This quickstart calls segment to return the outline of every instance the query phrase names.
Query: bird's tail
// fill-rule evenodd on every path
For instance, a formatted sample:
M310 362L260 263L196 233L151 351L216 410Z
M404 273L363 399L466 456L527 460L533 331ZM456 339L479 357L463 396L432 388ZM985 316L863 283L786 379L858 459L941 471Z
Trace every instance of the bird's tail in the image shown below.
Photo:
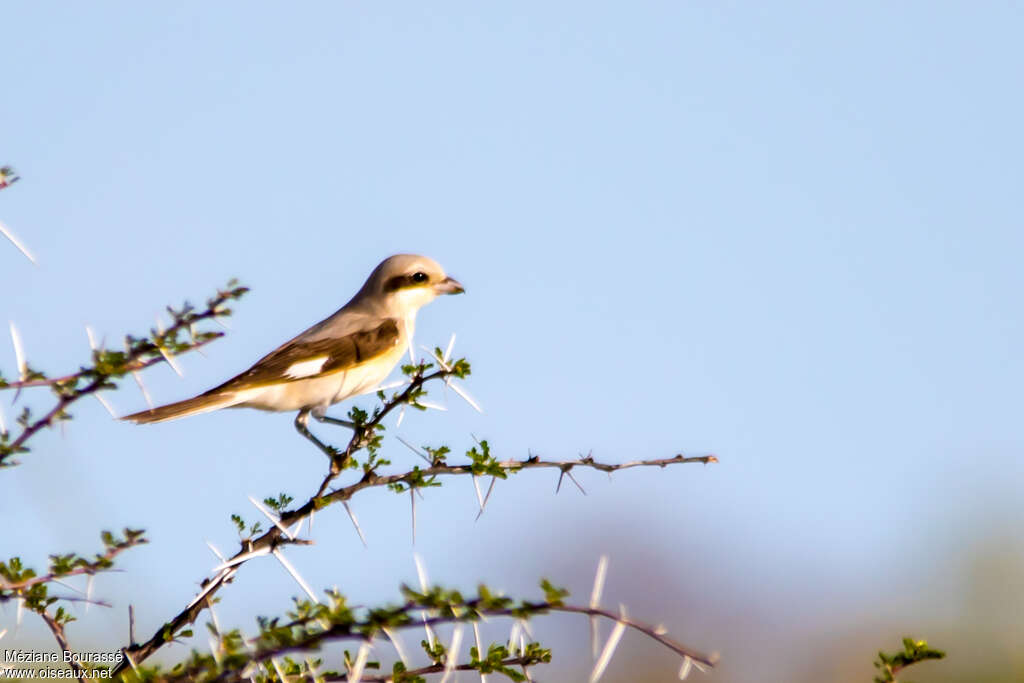
M243 400L235 393L210 393L200 395L195 397L122 417L121 419L134 422L137 424L156 423L207 412L235 405Z

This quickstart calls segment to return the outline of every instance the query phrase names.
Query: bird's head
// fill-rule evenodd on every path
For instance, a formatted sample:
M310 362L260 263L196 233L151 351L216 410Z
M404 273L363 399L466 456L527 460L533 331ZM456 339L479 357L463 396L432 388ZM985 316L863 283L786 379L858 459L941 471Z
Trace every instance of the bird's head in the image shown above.
M389 257L379 264L370 276L360 294L366 296L371 296L381 302L392 314L402 316L414 312L440 295L464 293L464 289L458 281L448 276L438 262L424 256L409 254L400 254Z

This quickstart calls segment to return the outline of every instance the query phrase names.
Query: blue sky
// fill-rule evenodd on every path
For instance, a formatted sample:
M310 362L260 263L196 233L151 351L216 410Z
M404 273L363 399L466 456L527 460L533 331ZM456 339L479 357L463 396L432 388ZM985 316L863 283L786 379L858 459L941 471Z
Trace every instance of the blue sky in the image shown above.
M1020 604L1017 573L997 573L1007 601L979 608L966 587L986 552L1020 569L1024 434L1020 418L1023 271L1020 9L1004 3L774 3L539 3L357 4L183 3L157 8L125 3L8 5L0 14L6 68L0 78L0 163L14 164L24 180L0 194L0 217L40 258L37 268L0 242L1 317L17 322L33 364L54 373L76 367L87 358L86 323L111 342L151 326L164 304L203 297L232 276L253 287L231 321L232 333L202 356L183 358L184 380L161 366L145 376L157 401L178 400L218 383L345 302L381 258L400 250L430 254L466 285L467 296L442 300L421 312L417 338L443 344L453 331L475 370L468 386L487 411L480 416L453 400L449 413L411 416L401 430L413 442L469 447L472 434L490 439L502 456L593 454L612 461L715 452L720 465L581 477L590 495L554 490L554 476L528 475L499 485L486 515L474 525L471 485L459 480L427 496L416 547L439 582L529 590L543 573L585 595L598 554L611 555L611 597L726 658L714 680L746 680L766 666L787 680L864 680L874 651L908 631L965 644L979 622L998 624ZM232 549L229 513L253 514L245 496L308 492L324 464L291 430L289 416L236 411L145 428L114 423L94 401L81 408L65 433L42 435L20 469L4 472L2 556L19 554L42 565L48 552L92 549L100 527L145 526L153 543L125 558L126 574L97 584L116 609L83 617L77 636L98 645L122 645L125 604L139 604L139 631L150 632L187 602L212 561L204 539ZM293 560L315 586L338 585L360 602L386 600L412 572L407 503L381 493L353 501L371 541L363 551L340 510L323 515L316 547L293 552ZM296 586L269 560L226 593L221 618L251 629L253 615L279 611ZM847 665L808 660L804 648L848 636ZM585 649L586 624L559 622L552 637ZM131 382L109 399L122 414L145 406ZM508 563L492 546L518 529L521 562ZM11 375L15 354L0 347L0 363ZM570 676L572 649L553 671ZM396 463L413 456L392 441Z

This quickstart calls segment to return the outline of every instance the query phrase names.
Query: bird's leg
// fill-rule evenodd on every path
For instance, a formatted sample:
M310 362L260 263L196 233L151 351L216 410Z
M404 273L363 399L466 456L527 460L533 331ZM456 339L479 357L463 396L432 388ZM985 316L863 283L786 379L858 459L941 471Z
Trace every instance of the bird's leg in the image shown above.
M350 421L332 417L314 412L311 414L318 422L346 427L353 430L357 429L357 425Z
M337 454L337 450L332 447L325 444L309 431L307 426L309 417L311 412L309 409L302 409L295 418L294 424L295 428L302 436L310 441L315 445L326 455L333 460Z

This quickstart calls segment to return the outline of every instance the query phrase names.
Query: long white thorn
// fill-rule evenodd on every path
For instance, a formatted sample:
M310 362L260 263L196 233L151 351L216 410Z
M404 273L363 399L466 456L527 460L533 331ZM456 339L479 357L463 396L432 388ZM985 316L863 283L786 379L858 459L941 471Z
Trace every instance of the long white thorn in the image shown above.
M210 614L213 624L213 626L219 636L222 632L223 633L213 605L213 601L207 598L206 605L207 609Z
M515 656L519 645L519 641L521 633L521 625L520 620L515 620L511 626L508 644L508 648L510 655Z
M428 589L428 579L424 563L418 553L413 553L413 557L421 590L422 592L426 593ZM435 639L433 631L427 621L427 612L423 611L422 617L429 646L433 650Z
M27 374L27 363L24 352L20 335L14 322L10 321L9 325L19 374L19 380L25 381Z
M390 382L386 384L380 385L376 388L376 391L384 391L400 387L407 385L410 381L407 379L402 379Z
M227 561L226 558L212 542L206 540L206 544L209 548L222 563Z
M350 669L346 680L357 683L361 680L363 671L367 662L370 648L369 644L363 642L359 649L351 670Z
M606 577L608 564L608 555L602 555L599 559L591 595L590 607L595 610L599 605Z
M461 646L463 631L463 624L459 623L454 628L451 644L448 650L444 674L440 683L447 683L458 662L458 652Z
M183 371L174 359L173 355L168 352L162 345L157 345L158 350L169 365L179 377L183 377ZM158 316L156 320L157 329L160 335L163 335L164 331L163 326Z
M421 591L426 592L428 587L428 579L424 564L421 557L418 553L413 553L413 557L421 590Z
M173 355L168 352L163 346L157 346L158 350L168 364L179 377L183 377L183 371L174 359Z
M234 574L236 570L232 568L225 568L216 576L211 580L205 586L189 604L186 609L189 609L204 599L209 593L220 585L228 578Z
M289 529L282 525L278 517L272 513L252 496L248 496L248 498L252 504L272 522L285 536L291 540L295 538Z
M52 581L64 587L81 595L85 595L84 591L77 588L66 582L59 579L53 578Z
M102 406L103 406L113 419L118 419L118 417L114 410L108 401L98 392L94 392L93 395Z
M395 428L397 429L401 424L405 416L406 404L403 404L400 409L398 417L396 421Z
M124 654L125 658L128 662L136 676L141 680L139 676L139 671L136 663L129 653L125 649Z
M222 657L220 651L220 643L213 635L209 635L208 642L212 655L219 667L222 662Z
M591 609L595 609L599 606L607 571L608 559L608 555L602 555L599 560L596 572L591 596L590 605ZM591 639L592 659L596 659L598 655L598 650L599 628L597 616L590 616L590 633Z
M477 475L474 474L472 477L472 482L474 486L476 496L478 504L479 511L482 512L483 510L483 498L479 483L479 479Z
M142 379L141 372L134 370L130 373L140 390L147 404L151 409L154 407L154 403ZM124 348L126 356L130 354L131 349L127 336L124 341Z
M0 231L29 261L35 265L38 265L36 258L34 256L27 248L1 221L0 224Z
M678 679L683 680L687 678L693 667L693 661L688 657L684 656L680 669L678 673Z
M275 548L272 553L296 582L309 597L314 602L320 604L320 601L312 590L295 568L287 559L279 549Z
M256 557L259 557L270 553L270 548L262 548L260 549L248 552L228 560L212 569L213 572L219 572L245 562Z
M427 624L427 615L424 613L422 616L425 633L428 644L431 649L435 648L436 636L432 628L428 622Z
M410 488L411 506L412 537L412 542L415 546L416 536L416 504L415 489Z
M484 412L477 402L467 392L453 381L446 384L465 401L479 413L483 413Z
M354 513L351 509L347 501L343 501L343 506L348 514L357 533L365 548L369 546L368 545L365 537L357 519Z
M0 407L0 435L7 435L8 433L3 411L2 407Z
M150 409L154 408L154 403L142 379L141 373L137 371L132 371L132 376Z
M473 621L472 623L478 656L478 660L486 660L486 654L483 649L480 634L479 626L477 621ZM481 672L480 675L480 679L481 683L486 683L486 675Z
M417 401L418 405L428 409L432 409L440 411L447 411L447 407L437 404L431 402L421 401Z
M393 629L384 627L382 631L390 641L395 649L401 662L408 668L409 664L409 660L405 652L404 647L397 633Z
M97 344L94 332L90 326L86 323L85 328L91 351L96 351L98 347L97 348Z
M528 621L522 618L521 622L521 626L522 630L529 638L533 639L534 635Z
M612 657L625 629L625 623L618 621L612 631L592 671L589 679L590 683L595 683L600 679Z
M496 477L492 475L490 484L481 504L480 510L477 515L475 521L479 519L482 515L490 498L491 494L494 489L496 481Z
M442 369L446 370L450 370L450 367L447 363L444 357L439 355L437 351L421 345L420 348L424 351L431 357L438 362Z
M404 445L415 453L425 461L429 465L433 465L432 461L428 457L424 452L414 446L409 442L403 438L396 435L396 439L397 439Z
M454 345L456 338L456 334L452 333L449 343L444 354L443 359L446 363L450 361L451 355Z
M91 602L91 596L92 594L95 576L94 574L89 574L87 579L85 595L86 599L86 604L85 611L88 612Z

